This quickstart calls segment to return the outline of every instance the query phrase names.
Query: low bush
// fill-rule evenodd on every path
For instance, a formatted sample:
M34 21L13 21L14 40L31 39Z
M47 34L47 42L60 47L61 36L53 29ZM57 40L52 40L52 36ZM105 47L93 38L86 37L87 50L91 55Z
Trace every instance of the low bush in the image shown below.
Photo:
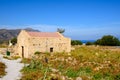
M61 77L62 76L64 76L65 80L69 80L65 78L68 77L66 78L71 78L74 80L78 77L80 77L84 80L119 80L120 78L120 71L119 67L120 61L120 50L119 48L104 46L74 46L75 50L73 50L69 53L64 53L66 52L61 53L47 54L42 54L38 55L41 57L37 58L37 57L32 59L29 63L29 66L25 66L22 71L23 73L23 75L22 80L44 80L51 80L55 78L57 79L55 80L62 80ZM49 58L48 59L48 63L45 62L45 57ZM54 76L51 76L52 75Z
M42 54L40 53L42 52L37 51L33 54L38 55Z
M21 58L18 56L3 56L3 58L10 60L15 60Z
M72 40L71 43L71 45L82 45L82 42L79 40Z
M91 42L87 42L86 45L93 45L93 43Z
M114 76L114 80L120 80L120 73Z
M31 62L31 59L27 58L23 58L21 62L21 63L28 64Z
M4 63L0 62L0 77L4 76L6 74L5 69L6 67Z
M78 72L79 74L79 72L71 68L68 68L66 71L66 75L71 78L74 78L79 76Z
M36 59L31 59L31 61L28 66L23 66L25 67L21 70L24 75L23 77L22 75L22 80L43 80L43 79L50 71L49 67L44 65L40 60ZM46 72L47 69L47 74Z

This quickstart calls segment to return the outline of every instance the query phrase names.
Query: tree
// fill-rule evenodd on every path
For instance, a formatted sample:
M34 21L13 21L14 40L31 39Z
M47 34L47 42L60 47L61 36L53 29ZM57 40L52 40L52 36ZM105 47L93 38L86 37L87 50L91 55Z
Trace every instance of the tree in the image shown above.
M61 33L61 34L65 32L65 29L59 28L57 28L57 32Z
M71 43L71 45L82 45L82 42L78 40L72 40Z
M104 36L100 39L99 39L94 43L98 45L109 46L119 46L120 44L119 39L111 35L106 35Z
M93 43L91 42L87 42L86 45L93 45Z
M101 43L101 39L99 39L95 41L94 44L96 45L100 45Z
M14 46L17 42L17 38L16 37L11 39L11 42Z

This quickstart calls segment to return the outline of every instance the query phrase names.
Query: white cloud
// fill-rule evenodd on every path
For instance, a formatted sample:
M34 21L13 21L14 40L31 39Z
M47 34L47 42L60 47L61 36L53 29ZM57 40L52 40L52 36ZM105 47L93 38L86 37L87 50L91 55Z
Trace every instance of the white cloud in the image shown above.
M0 28L15 29L20 29L29 28L27 27L39 30L43 32L56 32L57 28L61 28L65 29L65 31L64 35L72 38L73 39L97 39L103 36L103 35L107 35L109 34L113 35L120 36L119 33L120 35L120 28L118 24L114 25L116 24L102 25L91 26L93 27L89 26L90 27L85 26L81 26L83 25L79 26L64 26L52 25L40 24L36 24L34 25L26 25L18 26L4 25L0 25Z

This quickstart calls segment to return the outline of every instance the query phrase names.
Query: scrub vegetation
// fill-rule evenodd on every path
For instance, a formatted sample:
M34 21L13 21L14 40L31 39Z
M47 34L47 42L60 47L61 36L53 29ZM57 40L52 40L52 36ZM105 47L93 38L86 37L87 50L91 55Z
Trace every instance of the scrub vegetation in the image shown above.
M5 67L6 67L4 63L0 62L0 78L5 75L6 71L5 73Z
M25 66L24 67L21 71L23 75L22 78L22 80L77 80L75 79L79 77L83 80L120 80L120 48L115 47L103 46L73 46L74 50L73 50L69 53L45 53L35 54L35 56L31 59L29 59L29 65Z

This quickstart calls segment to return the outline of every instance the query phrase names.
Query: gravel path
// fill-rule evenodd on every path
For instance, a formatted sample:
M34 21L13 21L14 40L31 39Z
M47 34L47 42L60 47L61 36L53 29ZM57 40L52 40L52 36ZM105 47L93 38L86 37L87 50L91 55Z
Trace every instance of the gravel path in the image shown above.
M20 63L21 59L14 60L10 60L4 59L2 55L0 53L0 61L4 63L6 63L4 64L8 67L4 70L7 72L5 76L2 78L0 78L0 80L19 80L21 78L22 74L21 75L20 71L24 65L25 64Z

